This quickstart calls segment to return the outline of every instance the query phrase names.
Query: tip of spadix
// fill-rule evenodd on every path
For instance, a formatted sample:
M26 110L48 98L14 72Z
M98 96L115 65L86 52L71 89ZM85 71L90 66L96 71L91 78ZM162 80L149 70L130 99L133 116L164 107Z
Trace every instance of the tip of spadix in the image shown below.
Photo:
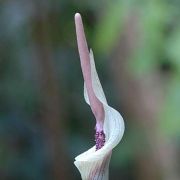
M81 17L80 13L76 13L75 15L75 19L77 19L81 18Z

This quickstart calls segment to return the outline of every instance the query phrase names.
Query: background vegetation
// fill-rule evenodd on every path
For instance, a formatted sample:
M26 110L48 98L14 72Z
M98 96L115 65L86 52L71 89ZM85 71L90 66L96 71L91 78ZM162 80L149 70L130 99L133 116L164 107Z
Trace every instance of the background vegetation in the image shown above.
M78 171L73 164L74 157L94 145L94 131L95 121L90 109L85 103L83 96L83 82L76 42L74 22L74 15L77 11L82 14L88 41L89 47L93 48L97 67L108 101L114 108L120 111L125 120L126 130L122 142L114 149L110 169L110 179L117 180L121 179L128 180L180 180L180 127L180 16L180 0L111 0L93 0L89 1L77 0L33 0L29 1L23 0L0 0L0 7L0 180L79 180L80 176Z

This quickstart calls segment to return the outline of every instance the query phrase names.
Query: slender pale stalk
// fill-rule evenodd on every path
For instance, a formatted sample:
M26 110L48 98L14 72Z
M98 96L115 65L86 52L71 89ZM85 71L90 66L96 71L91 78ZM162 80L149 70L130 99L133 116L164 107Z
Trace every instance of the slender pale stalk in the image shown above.
M79 53L82 71L85 84L84 87L84 94L86 102L89 104L96 119L96 136L95 134L96 145L87 151L83 153L75 158L75 165L80 170L81 176L83 180L108 180L108 172L112 149L118 144L122 137L124 132L124 122L120 114L114 109L108 106L102 87L99 80L95 66L94 59L92 51L89 52L86 40L82 21L80 13L75 13L75 20L77 39Z
M103 106L101 102L96 96L93 89L92 84L91 70L90 61L89 51L88 48L85 35L82 21L81 17L79 13L78 12L75 16L75 20L77 39L78 47L80 58L81 65L83 76L89 99L90 103L90 106L94 115L96 119L97 125L96 123L96 128L98 131L102 131L103 129L103 123L105 115Z

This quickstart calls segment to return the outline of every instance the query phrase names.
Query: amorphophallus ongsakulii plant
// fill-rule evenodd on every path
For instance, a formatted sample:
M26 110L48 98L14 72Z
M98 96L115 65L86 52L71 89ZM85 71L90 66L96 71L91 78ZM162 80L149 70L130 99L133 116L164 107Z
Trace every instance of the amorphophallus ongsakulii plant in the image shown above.
M96 120L96 125L95 129L96 131L95 138L95 142L96 142L95 146L91 148L85 152L77 156L74 163L79 170L81 175L82 180L108 180L109 172L109 164L111 156L112 150L121 140L124 132L124 122L122 117L119 112L112 108L108 104L101 85L96 69L92 50L89 52L84 31L81 15L77 12L75 15L75 21L77 40L78 47L80 58L81 65L84 81L84 93L85 101L89 104L94 115Z

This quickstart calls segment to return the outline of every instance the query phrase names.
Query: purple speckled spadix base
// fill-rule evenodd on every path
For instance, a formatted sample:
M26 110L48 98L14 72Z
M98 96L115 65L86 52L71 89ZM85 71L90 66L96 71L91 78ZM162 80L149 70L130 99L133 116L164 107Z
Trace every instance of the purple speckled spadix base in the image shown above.
M96 151L100 149L104 146L105 142L105 135L103 131L104 130L100 131L96 131L95 137L96 147Z

